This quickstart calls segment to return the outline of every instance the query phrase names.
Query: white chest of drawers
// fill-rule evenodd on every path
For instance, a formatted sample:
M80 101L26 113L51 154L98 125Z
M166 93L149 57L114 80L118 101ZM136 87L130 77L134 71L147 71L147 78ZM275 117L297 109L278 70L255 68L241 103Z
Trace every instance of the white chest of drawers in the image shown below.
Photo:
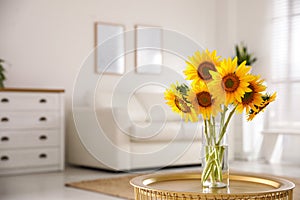
M21 89L9 88L7 89L0 89L0 175L9 174L14 174L32 172L64 170L64 131L64 90L26 89Z

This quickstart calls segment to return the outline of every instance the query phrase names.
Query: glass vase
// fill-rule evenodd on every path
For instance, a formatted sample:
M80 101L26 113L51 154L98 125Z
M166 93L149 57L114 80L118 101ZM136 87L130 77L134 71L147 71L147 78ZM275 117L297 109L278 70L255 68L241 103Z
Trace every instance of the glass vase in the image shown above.
M228 151L227 134L222 134L220 126L214 125L216 126L202 127L202 142L203 140L202 149L202 163L203 167L201 181L203 188L210 188L215 189L220 188L224 188L229 186L229 172L228 155Z

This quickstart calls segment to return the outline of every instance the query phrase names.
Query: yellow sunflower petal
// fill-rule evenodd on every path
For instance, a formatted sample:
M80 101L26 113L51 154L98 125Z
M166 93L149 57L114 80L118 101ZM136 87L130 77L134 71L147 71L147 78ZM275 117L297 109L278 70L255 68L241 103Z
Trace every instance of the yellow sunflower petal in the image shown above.
M236 70L236 74L239 76L243 76L248 73L251 69L251 67L249 66L244 65L246 64L246 61L245 61L243 62L242 62Z
M252 76L251 80L252 79L249 83L248 90L244 90L246 91L242 98L242 101L238 103L239 109L239 111L246 109L247 114L250 110L250 108L253 112L257 112L259 110L258 108L262 105L263 101L263 97L261 93L261 92L265 90L266 86L262 85L263 81L261 80L259 76L250 75Z
M210 91L212 91L213 95L214 96L219 95L214 93L218 92L219 94L221 88L225 91L226 95L225 105L240 103L242 100L242 98L246 92L251 92L251 89L247 86L249 85L249 81L253 81L253 77L249 74L247 74L250 70L252 68L245 66L245 63L240 64L242 65L237 66L237 57L232 60L233 59L229 58L227 59L223 59L220 64L220 67L217 67L217 72L211 72L213 79L209 85Z
M174 112L177 113L186 121L190 120L190 121L194 122L198 120L197 114L195 110L192 105L188 102L186 100L181 92L182 87L186 88L188 86L179 85L177 82L176 84L172 84L169 89L166 90L164 94L167 106L168 104Z
M203 84L204 85L194 85L189 93L188 97L189 101L193 104L193 106L196 110L197 114L201 114L203 118L204 119L210 119L211 117L216 115L220 109L220 103L219 99L215 98L212 97L211 93L209 93L207 86Z
M216 51L210 52L206 50L202 52L199 51L195 52L193 56L192 57L188 57L187 66L183 73L186 75L186 80L191 80L194 82L191 84L198 84L202 82L206 83L212 80L212 77L209 72L212 71L216 71L216 66L218 66L220 61L219 60L220 56L216 56Z

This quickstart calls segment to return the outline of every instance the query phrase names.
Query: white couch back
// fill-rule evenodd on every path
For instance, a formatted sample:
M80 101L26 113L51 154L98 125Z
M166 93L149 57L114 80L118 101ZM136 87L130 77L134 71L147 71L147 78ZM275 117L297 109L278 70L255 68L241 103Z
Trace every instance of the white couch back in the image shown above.
M163 93L153 92L154 93L146 92L139 92L135 94L136 99L138 100L148 114L148 120L157 121L180 121L181 117L176 113L174 113L168 105L166 105ZM163 114L157 110L162 108Z
M165 104L164 94L156 92L139 92L132 95L126 94L119 94L101 93L96 100L96 104L97 112L101 112L101 110L111 109L113 113L112 125L117 126L121 129L126 131L128 135L132 136L132 141L140 142L145 141L151 142L158 141L170 141L176 138L182 140L190 140L193 138L200 138L199 130L197 127L199 123L185 123L178 114L173 112L169 106Z
M173 112L169 106L165 104L164 94L157 92L137 92L132 95L128 94L122 94L102 93L97 95L95 99L95 104L96 108L105 108L112 107L116 108L117 107L122 108L126 110L126 106L127 108L128 114L131 120L135 122L156 121L180 121L181 119L178 114Z

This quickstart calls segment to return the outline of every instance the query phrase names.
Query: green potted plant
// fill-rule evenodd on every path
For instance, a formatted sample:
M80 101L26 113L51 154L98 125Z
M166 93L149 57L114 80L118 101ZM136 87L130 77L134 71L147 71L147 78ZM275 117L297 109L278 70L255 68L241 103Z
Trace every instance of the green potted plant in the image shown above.
M0 88L4 88L4 82L6 78L4 72L5 70L3 65L4 61L3 59L0 59Z
M246 65L252 65L257 60L256 57L253 57L253 54L248 53L248 50L245 44L243 43L239 44L241 45L235 45L235 50L236 56L238 60L238 64L239 66L242 62L246 61Z

